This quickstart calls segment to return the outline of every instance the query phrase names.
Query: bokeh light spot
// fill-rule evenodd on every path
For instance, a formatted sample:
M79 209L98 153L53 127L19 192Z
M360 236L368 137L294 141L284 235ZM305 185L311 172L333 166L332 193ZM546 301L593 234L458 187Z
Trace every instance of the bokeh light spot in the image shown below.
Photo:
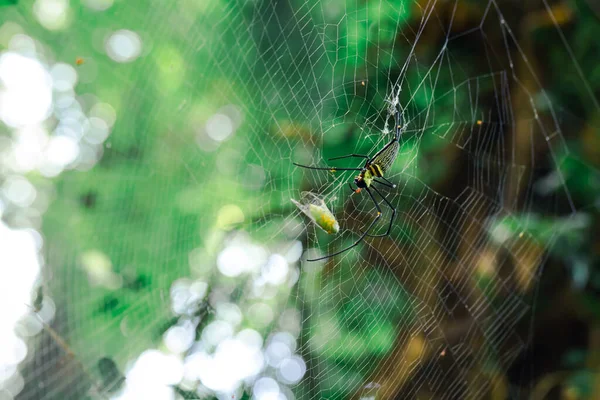
M112 269L112 263L109 257L105 254L97 250L90 250L82 254L81 259L81 263L85 271L87 272L89 281L93 285L100 285L112 289L120 287L122 280L119 276L114 273Z
M117 62L124 63L131 62L138 58L142 50L142 41L138 34L129 30L120 30L113 33L106 42L105 49L110 58Z
M58 91L67 91L72 89L76 85L77 81L77 73L73 67L67 64L61 63L57 63L51 68L50 73L52 77L54 89Z
M279 386L275 380L269 377L262 377L256 381L253 387L253 392L257 399L258 400L277 400L280 398L279 395L280 393Z
M116 112L114 108L110 104L106 103L99 102L99 103L94 104L90 110L89 115L91 117L100 118L105 122L107 126L111 127L114 125L116 118Z
M64 28L67 24L68 20L67 20L69 5L67 0L36 0L33 6L34 13L41 25L50 30L58 30Z
M13 202L21 207L27 207L32 204L36 196L36 189L28 180L20 176L14 176L6 179L2 186L2 190L6 197Z
M218 320L212 322L203 330L202 335L203 340L209 345L217 346L221 341L230 338L233 334L233 327L229 322Z
M52 103L52 78L38 61L12 52L0 55L0 80L3 88L0 92L0 118L8 125L12 127L18 127L37 124L46 119L49 114Z
M285 282L289 269L288 264L285 258L278 254L273 254L269 259L267 263L263 267L262 274L266 281L274 285L278 285Z
M221 303L216 306L216 314L218 318L231 324L231 325L236 326L240 324L243 318L241 311L237 305L233 303Z
M156 350L147 350L139 356L131 370L127 373L126 386L124 393L117 398L121 400L130 399L140 399L144 398L162 400L162 399L169 400L174 399L174 393L171 386L180 382L183 376L183 364L179 358L173 355L168 355Z
M187 350L192 344L194 340L195 336L195 328L191 321L184 321L181 325L177 325L172 327L168 329L164 336L164 340L165 344L170 351L174 353L181 353Z
M218 211L216 224L219 229L224 229L232 227L232 225L243 223L245 218L244 214L242 210L239 206L233 204L229 204L224 206Z
M230 393L236 390L243 381L257 375L263 369L264 363L262 352L255 347L249 346L241 341L234 339L228 339L219 344L213 356L203 353L198 353L186 363L186 367L190 369L190 372L194 371L205 386L210 389L216 391Z
M293 357L284 359L279 365L279 377L284 383L289 384L295 384L299 382L305 374L306 370L306 365L301 357L295 356Z
M79 147L76 141L70 137L62 136L56 136L51 138L47 149L47 158L49 162L61 168L63 168L75 161L79 154Z
M233 123L231 119L225 114L217 113L208 119L205 126L206 131L208 136L214 140L220 142L226 140L233 132Z

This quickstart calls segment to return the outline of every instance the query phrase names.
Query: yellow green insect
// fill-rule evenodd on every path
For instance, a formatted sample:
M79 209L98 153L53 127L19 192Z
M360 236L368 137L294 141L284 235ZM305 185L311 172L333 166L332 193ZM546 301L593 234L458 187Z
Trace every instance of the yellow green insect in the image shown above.
M327 233L332 234L339 232L340 227L338 221L328 207L323 199L311 192L302 192L300 202L293 199L290 200L319 227Z

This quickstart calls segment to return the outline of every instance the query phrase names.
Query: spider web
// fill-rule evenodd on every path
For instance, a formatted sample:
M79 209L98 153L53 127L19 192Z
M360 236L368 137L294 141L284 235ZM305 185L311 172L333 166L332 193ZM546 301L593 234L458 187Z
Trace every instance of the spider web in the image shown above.
M149 10L118 1L107 11L92 14L81 5L82 20L71 23L79 38L58 37L52 46L55 59L73 59L98 33L85 23L95 17L102 29L118 30L127 22L140 34L144 51L131 65L117 65L107 57L83 55L102 78L95 95L114 106L118 117L94 167L87 172L67 171L60 177L55 200L45 217L44 305L57 310L45 314L46 328L37 336L23 371L25 385L17 398L192 398L347 399L429 398L442 399L517 398L530 392L529 367L516 362L530 344L540 277L560 230L546 232L543 239L531 232L537 213L569 218L577 212L559 167L567 148L556 111L529 56L531 44L517 40L515 11L494 1L355 1L281 1L155 3ZM373 155L391 140L393 127L387 103L393 91L398 91L404 127L398 159L385 175L397 188L379 188L397 211L389 236L366 239L347 253L316 263L305 259L338 251L355 242L376 213L366 193L352 195L347 185L356 173L307 170L292 165L359 167L362 160L326 160L350 153ZM291 204L306 190L324 198L340 222L341 231L333 236L321 232ZM571 51L549 4L544 2L540 11ZM383 215L372 233L384 233L392 211L381 201ZM554 190L539 191L539 179L552 172ZM102 374L101 359L113 360L117 368ZM70 207L83 202L68 222L63 219ZM592 91L581 76L585 92Z

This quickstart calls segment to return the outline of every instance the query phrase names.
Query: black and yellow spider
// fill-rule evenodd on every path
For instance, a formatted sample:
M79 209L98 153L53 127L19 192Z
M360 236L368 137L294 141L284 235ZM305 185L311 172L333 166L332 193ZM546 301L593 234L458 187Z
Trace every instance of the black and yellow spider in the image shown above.
M403 131L402 120L402 114L397 100L390 102L393 109L395 123L394 130L394 137L380 150L375 155L371 157L367 155L352 154L331 158L328 161L350 158L363 158L367 160L362 168L312 167L294 163L293 164L299 167L314 170L327 170L332 172L341 171L360 171L359 175L354 178L355 190L349 181L349 185L353 193L360 193L363 188L369 195L374 204L378 214L368 227L354 243L348 247L339 251L319 258L306 260L309 261L316 261L336 256L349 250L356 246L366 237L384 237L389 235L396 212L395 208L379 190L374 184L396 188L396 185L389 181L384 176L396 159L398 154L400 145L399 140ZM371 236L370 231L381 216L382 212L378 202L370 189L373 189L383 200L392 211L389 223L385 233Z

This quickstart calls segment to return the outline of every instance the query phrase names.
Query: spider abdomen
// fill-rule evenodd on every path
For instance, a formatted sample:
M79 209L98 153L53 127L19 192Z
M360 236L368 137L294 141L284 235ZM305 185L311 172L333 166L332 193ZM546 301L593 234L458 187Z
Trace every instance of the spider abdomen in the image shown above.
M384 171L380 165L376 163L372 163L367 166L367 168L372 175L376 177L383 177L384 173Z

